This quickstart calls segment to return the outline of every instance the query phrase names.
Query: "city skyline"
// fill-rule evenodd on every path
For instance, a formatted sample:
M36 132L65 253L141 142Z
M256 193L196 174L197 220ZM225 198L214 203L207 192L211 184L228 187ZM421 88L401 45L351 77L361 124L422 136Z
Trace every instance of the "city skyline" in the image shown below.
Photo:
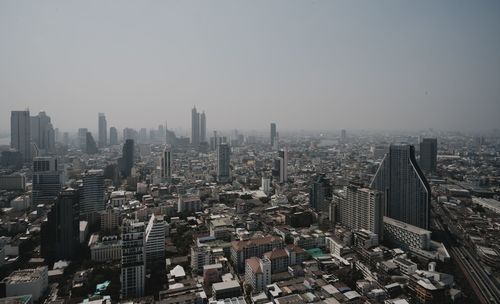
M8 112L29 107L32 113L44 111L51 115L54 125L62 130L91 127L87 122L95 120L96 113L104 112L109 126L140 128L154 121L158 124L167 120L172 128L189 129L189 107L194 104L205 110L210 119L207 129L216 130L224 129L263 130L274 120L282 130L389 129L489 130L500 127L499 114L500 54L496 51L500 45L500 4L495 2L451 3L420 2L416 3L291 2L284 6L275 2L263 2L247 5L240 2L219 2L215 4L199 2L122 3L121 14L115 14L115 6L104 2L74 3L57 2L47 3L6 1L0 4L0 38L4 42L0 52L0 132L8 131Z

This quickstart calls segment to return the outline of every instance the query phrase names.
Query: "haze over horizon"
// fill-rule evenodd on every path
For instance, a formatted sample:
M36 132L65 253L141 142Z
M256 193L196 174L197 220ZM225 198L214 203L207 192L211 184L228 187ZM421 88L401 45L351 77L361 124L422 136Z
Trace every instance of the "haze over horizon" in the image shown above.
M408 2L384 1L251 1L81 1L1 1L0 10L0 131L9 131L10 111L30 108L32 115L45 110L58 129L73 131L81 127L97 129L97 112L106 113L108 126L125 127L154 127L167 121L169 127L190 130L190 112L193 105L207 113L207 129L267 130L270 122L277 122L279 130L400 129L488 130L500 127L500 1L430 1Z

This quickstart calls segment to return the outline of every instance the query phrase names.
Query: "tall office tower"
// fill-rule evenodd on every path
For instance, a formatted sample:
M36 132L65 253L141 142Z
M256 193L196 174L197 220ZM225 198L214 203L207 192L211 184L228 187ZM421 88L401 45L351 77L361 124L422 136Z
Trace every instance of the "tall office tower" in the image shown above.
M31 138L30 115L29 110L24 111L11 111L11 147L16 150L20 152L22 156L23 162L27 162L31 161L31 146L30 142Z
M54 139L55 143L60 143L61 141L60 131L59 128L55 128L54 131Z
M45 152L55 152L55 132L49 116L47 116L45 112L41 112L36 116L30 117L31 139L32 142L37 145L38 149Z
M105 195L104 174L104 170L89 170L85 173L84 173L82 178L83 182L83 186L80 193L81 194L80 203L80 214L86 214L101 211L105 209Z
M207 142L206 135L206 117L205 112L202 112L201 116L200 117L200 142Z
M160 159L160 175L162 180L165 181L170 182L172 177L172 152L171 148L167 145L166 145Z
M230 149L227 143L222 143L218 145L217 156L217 181L220 183L228 183L231 181L230 172Z
M353 230L366 229L378 235L380 240L383 236L384 199L382 192L372 189L364 188L355 184L351 184L345 187L345 197L339 198L337 207L339 220L341 224Z
M275 141L277 133L276 129L276 125L275 123L271 123L270 126L270 142L272 147L276 146L275 145Z
M165 235L166 223L163 216L157 215L152 214L150 219L146 228L145 237L145 245L146 263L149 267L154 264L161 263L163 264L165 259Z
M98 149L95 141L91 133L92 132L88 132L87 131L86 136L85 153L90 154L94 154L98 153Z
M79 195L77 190L71 188L67 188L58 195L47 216L47 221L42 223L41 230L41 252L43 257L52 262L60 260L72 260L78 257L78 250L80 233L79 220Z
M279 162L279 183L286 183L288 180L288 153L286 149L281 149L283 150L280 150L278 155L280 156L278 158Z
M118 143L118 133L116 128L115 127L111 127L109 131L110 137L110 145L117 145Z
M64 132L63 135L63 143L65 146L69 146L70 141L69 138L69 132Z
M161 124L159 126L158 124L158 129L155 137L150 139L154 140L153 139L161 143L166 137L166 130L168 129Z
M86 144L88 128L79 128L78 131L78 146L82 151L86 151Z
M33 161L32 191L32 199L35 206L41 203L52 203L58 195L62 187L62 173L59 169L58 164L58 159L55 157L36 157Z
M279 142L280 144L279 137L279 132L276 132L276 135L274 139L274 146L273 144L272 149L278 151L279 149Z
M310 205L314 210L319 211L328 211L329 205L330 200L331 202L332 196L332 187L330 183L330 180L326 178L324 174L318 174L314 176L310 191Z
M384 193L385 199L385 215L394 219L425 229L429 229L430 215L430 203L431 189L424 175L420 169L415 158L415 150L413 146L408 144L392 144L389 149L389 153L383 159L374 177L370 186Z
M122 151L122 157L120 160L120 168L122 176L126 178L127 176L128 178L131 174L131 170L134 165L134 140L128 139L124 143Z
M197 111L195 105L192 111L192 123L191 138L191 142L193 146L198 147L200 142L200 115Z
M106 118L104 113L99 113L98 116L98 144L100 148L106 147L108 143L107 136L107 123Z
M214 129L213 134L214 134L212 138L210 138L210 148L212 151L216 151L218 146L219 140L218 141L217 131L215 130Z
M144 296L145 277L144 231L145 231L144 223L128 219L125 219L122 226L122 231L121 235L122 241L121 277L121 298L124 299L129 298L140 297Z
M341 141L344 142L345 142L347 138L346 131L347 130L343 129L341 131Z
M144 144L148 142L148 136L147 129L145 128L141 128L139 131L139 142L140 144Z
M424 138L420 144L420 163L421 169L425 172L435 173L437 170L437 138Z
M139 135L137 131L131 128L125 128L123 131L123 140L126 141L126 140L131 139L137 142Z

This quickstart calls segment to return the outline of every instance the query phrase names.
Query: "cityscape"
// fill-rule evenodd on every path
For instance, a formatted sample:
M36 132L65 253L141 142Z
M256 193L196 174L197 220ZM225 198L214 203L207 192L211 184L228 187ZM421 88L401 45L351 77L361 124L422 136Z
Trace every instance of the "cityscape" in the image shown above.
M346 25L345 33L357 32L346 19L331 21L337 10L361 17L357 1L252 3L238 1L138 3L111 1L112 7L94 3L32 3L34 10L14 1L0 2L0 23L11 27L0 31L0 304L84 303L89 304L133 303L144 304L357 304L500 303L500 53L500 8L499 4L444 2L450 7L425 19L431 23L441 18L457 27L428 28L411 18L427 16L392 2L365 3L371 10L366 19L383 16L402 23L394 44L403 47L407 34L438 44L447 32L450 40L464 41L463 51L447 46L441 58L471 54L470 63L454 62L448 66L442 92L436 89L435 70L425 72L407 71L423 79L408 88L402 79L399 88L373 96L373 106L355 98L358 90L372 93L369 82L381 85L376 78L401 78L396 67L385 66L374 79L360 72L360 82L331 84L339 93L333 99L320 84L323 78L309 71L316 69L330 73L331 68L320 49L312 51L318 59L290 48L286 54L276 51L297 37L305 44L312 34L326 39L337 30L330 22ZM126 33L136 25L112 25L108 13L117 7L138 18L137 31L163 20L169 10L172 24L216 28L214 36L194 35L199 50L188 42L177 56L195 58L194 52L209 52L218 34L232 38L236 51L250 46L233 34L265 36L260 26L269 26L267 18L283 22L275 47L256 44L253 55L276 52L274 62L291 55L290 63L306 61L316 68L297 67L297 77L284 68L282 79L274 79L277 67L241 55L241 67L225 49L220 57L224 66L192 73L169 64L166 73L178 75L180 82L164 83L162 78L136 75L124 59L124 68L112 72L116 79L103 81L98 75L111 73L104 67L86 62L95 56L111 61L122 53L106 56L91 48L85 49L80 69L93 74L86 79L57 74L74 63L56 61L37 45L31 50L21 39L53 49L70 45L74 39L62 34L53 42L49 29L76 31L100 48L112 48L107 43L124 38L109 33ZM125 54L135 54L143 66L165 64L162 58L131 48L136 41L127 38L117 44ZM52 71L37 78L46 63L27 67L27 58L45 55ZM83 23L93 29L99 21L105 34L74 25L96 8L97 18ZM235 91L248 92L263 94L261 100L229 99ZM193 95L175 98L188 74ZM234 26L215 27L226 12L236 15ZM157 103L150 97L160 88L174 95ZM99 99L99 86L125 95L105 95L109 100ZM301 15L305 34L291 31ZM424 1L412 8L434 9L436 4ZM329 28L317 32L308 27L316 21ZM153 32L135 37L151 41L159 37ZM288 90L289 101L270 100ZM173 15L180 12L195 18L181 21ZM461 33L460 26L467 26L478 35ZM207 90L215 79L228 83ZM146 80L124 81L126 73ZM353 42L352 57L359 53L355 36ZM468 72L474 75L466 83L460 80ZM424 32L435 38L421 38L416 30ZM398 100L406 89L408 101ZM300 103L291 95L306 96ZM372 25L383 33L384 24ZM379 10L379 5L390 7L392 11ZM190 32L188 28L168 30ZM300 50L314 50L308 44ZM414 67L429 64L418 61ZM27 21L29 29L19 27ZM353 75L345 73L345 82Z

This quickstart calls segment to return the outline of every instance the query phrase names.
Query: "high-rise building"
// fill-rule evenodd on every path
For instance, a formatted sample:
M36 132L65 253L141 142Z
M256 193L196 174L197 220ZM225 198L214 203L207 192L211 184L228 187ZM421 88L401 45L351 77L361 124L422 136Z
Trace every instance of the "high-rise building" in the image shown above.
M371 183L371 187L383 192L385 199L385 215L392 218L424 229L428 229L430 220L430 203L431 189L415 158L415 150L413 146L408 144L392 144L389 149L389 153L383 159Z
M64 132L63 135L63 143L66 147L69 146L69 141L70 143L69 136L69 132Z
M198 147L200 142L200 115L197 111L195 105L192 110L192 114L191 139L191 144L196 147Z
M125 141L129 139L134 140L136 143L139 137L139 134L135 129L129 128L124 128L123 133L123 140Z
M275 145L275 142L277 133L276 129L276 125L275 123L271 123L270 126L270 142L272 147L276 146Z
M107 137L107 123L106 118L104 113L99 113L98 116L98 144L100 148L106 147L108 142Z
M286 149L283 149L278 152L278 158L275 159L274 163L273 176L277 179L279 183L286 183L288 179L288 154Z
M170 182L172 177L172 152L171 148L167 145L166 145L164 150L160 159L160 175L162 180Z
M60 192L47 216L47 221L42 223L41 232L41 250L42 254L48 261L69 260L77 259L80 234L79 217L79 195L77 190L69 188Z
M434 173L437 171L437 138L424 138L420 144L420 165L421 169L425 172Z
M115 127L111 127L109 131L110 137L110 145L117 145L118 143L118 133L116 128Z
M332 188L330 182L330 180L326 178L324 174L317 174L314 178L311 186L309 198L310 198L310 205L314 210L319 211L328 211L329 206L329 202L332 198Z
M121 235L122 241L121 277L121 298L124 299L138 297L142 297L144 294L145 280L145 255L144 236L145 228L143 222L138 222L133 220L125 219L122 226L122 231Z
M217 181L220 183L227 183L231 181L230 172L230 149L227 143L222 143L218 145L217 156Z
M86 133L86 137L85 152L88 154L94 154L98 153L98 149L95 141L90 131Z
M383 236L383 227L384 203L383 194L376 190L362 187L354 184L351 184L345 187L345 197L339 198L337 207L339 215L339 222L343 225L353 230L366 229L378 235L380 240Z
M30 115L29 109L25 111L11 111L11 147L21 153L23 161L27 162L31 161L31 146L30 142L31 138Z
M33 204L36 205L42 203L52 203L58 195L62 187L62 173L59 169L58 159L55 157L36 157L33 161L32 191Z
M30 117L31 139L32 142L37 145L38 149L39 149L45 152L55 152L55 132L49 116L47 116L45 112L41 112L36 116Z
M341 141L344 142L345 142L347 138L346 131L347 130L343 129L341 131Z
M148 133L146 128L141 128L139 131L139 143L142 144L146 144L148 141Z
M78 131L78 146L82 151L86 151L86 144L88 129L86 128L79 128Z
M165 235L166 223L163 216L160 216L152 214L150 219L146 228L145 237L145 245L146 263L149 265L155 264L156 262L160 262L164 263L165 255Z
M131 170L134 165L134 140L130 139L127 139L124 144L123 146L122 153L122 158L120 158L119 163L120 168L122 176L125 177L129 177L131 174Z
M89 170L82 176L83 184L81 193L80 206L80 214L86 214L101 211L105 209L105 195L104 174L103 170Z
M206 117L205 112L202 112L202 113L200 117L200 142L207 142L206 133Z

